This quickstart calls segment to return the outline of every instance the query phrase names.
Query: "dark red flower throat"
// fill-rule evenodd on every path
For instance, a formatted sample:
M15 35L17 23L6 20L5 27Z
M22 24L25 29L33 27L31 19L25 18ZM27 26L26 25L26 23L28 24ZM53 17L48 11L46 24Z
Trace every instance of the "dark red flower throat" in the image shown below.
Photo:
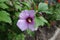
M30 17L29 17L26 19L27 23L31 23L33 19Z

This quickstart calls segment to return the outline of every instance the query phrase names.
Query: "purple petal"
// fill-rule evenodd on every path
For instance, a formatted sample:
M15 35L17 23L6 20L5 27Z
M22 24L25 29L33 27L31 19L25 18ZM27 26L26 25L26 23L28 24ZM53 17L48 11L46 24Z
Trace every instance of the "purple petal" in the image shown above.
M28 29L28 26L25 20L18 20L17 25L19 28L20 29L23 31Z
M29 13L29 14L30 17L34 17L35 15L35 11L34 10L30 10Z
M34 22L30 23L32 24L29 24L29 29L33 31L35 30L34 26Z
M24 19L25 19L29 16L28 12L30 11L27 10L25 10L21 12L19 16L19 18Z

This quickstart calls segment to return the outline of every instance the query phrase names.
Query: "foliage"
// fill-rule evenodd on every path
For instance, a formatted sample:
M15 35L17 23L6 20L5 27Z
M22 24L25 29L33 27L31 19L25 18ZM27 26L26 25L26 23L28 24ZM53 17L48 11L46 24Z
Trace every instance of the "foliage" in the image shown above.
M36 11L34 22L35 21L35 26L37 28L41 27L41 26L44 27L44 25L46 25L47 24L47 26L50 25L50 21L57 21L57 20L60 20L60 3L57 2L53 4L51 3L51 4L49 4L48 3L47 4L41 0L41 1L39 0L38 2L37 0L29 0L25 2L25 1L22 2L22 1L19 1L19 0L0 0L0 40L25 40L26 35L25 34L30 34L31 36L34 36L34 32L31 32L30 30L26 31L23 32L17 27L16 23L17 23L17 20L18 20L19 16L20 13L22 10L30 10L32 9ZM36 6L38 7L36 8ZM41 15L40 12L41 12ZM37 4L39 4L37 5ZM37 8L39 8L37 9ZM26 32L26 33L25 33Z
M6 11L0 11L0 21L3 21L8 23L12 23L10 16Z

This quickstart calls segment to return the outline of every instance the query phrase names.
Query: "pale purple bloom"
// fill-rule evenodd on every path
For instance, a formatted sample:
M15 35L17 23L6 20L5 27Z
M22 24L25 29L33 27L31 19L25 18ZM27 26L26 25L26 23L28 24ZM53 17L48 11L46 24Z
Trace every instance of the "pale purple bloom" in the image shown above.
M35 30L34 25L34 18L35 14L34 10L25 10L21 12L19 16L19 21L18 19L17 25L19 28L20 29L23 31L29 29L32 31L34 31Z

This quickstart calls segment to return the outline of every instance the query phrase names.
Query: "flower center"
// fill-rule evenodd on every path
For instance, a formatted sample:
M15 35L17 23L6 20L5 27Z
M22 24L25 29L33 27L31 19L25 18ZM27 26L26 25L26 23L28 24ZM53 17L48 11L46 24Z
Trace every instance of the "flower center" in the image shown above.
M25 20L29 23L33 22L32 21L32 18L30 17L29 17Z

